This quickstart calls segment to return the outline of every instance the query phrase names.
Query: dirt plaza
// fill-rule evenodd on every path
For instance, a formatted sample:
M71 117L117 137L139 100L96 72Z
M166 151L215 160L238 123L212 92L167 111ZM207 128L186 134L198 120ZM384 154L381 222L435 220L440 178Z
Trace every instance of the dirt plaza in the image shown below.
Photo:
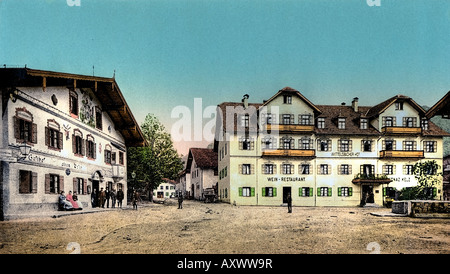
M85 254L257 254L328 254L332 253L363 254L374 252L385 254L412 254L417 253L450 254L450 220L401 217L378 217L370 214L391 211L386 208L332 207L294 207L292 213L288 215L286 207L238 206L223 203L207 204L194 201L184 201L183 209L178 209L175 200L171 205L149 204L141 205L138 210L126 209L111 209L93 213L76 214L54 218L50 216L20 219L0 222L0 254L67 254L73 252Z

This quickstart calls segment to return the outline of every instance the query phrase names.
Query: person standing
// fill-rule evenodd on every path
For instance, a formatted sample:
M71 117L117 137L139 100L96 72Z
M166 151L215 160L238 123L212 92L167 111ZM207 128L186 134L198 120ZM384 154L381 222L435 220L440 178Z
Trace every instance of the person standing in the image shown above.
M122 208L122 201L124 198L124 193L122 189L120 188L117 193L117 195L118 207Z
M178 195L178 209L182 209L183 198L183 194L180 192Z
M112 208L115 208L116 200L116 192L114 188L113 187L110 193L111 200L111 204Z
M106 187L105 195L107 208L109 208L110 192L109 187Z
M135 210L139 209L137 207L137 202L139 198L139 195L137 191L135 190L134 190L132 198L133 209L137 209Z
M98 196L99 196L98 201L99 199L99 207L105 208L104 207L106 194L104 190L103 189L102 187L100 191L100 192Z
M288 213L292 213L292 200L290 192L289 194L288 192L287 199Z
M91 194L91 198L92 208L98 207L97 206L98 201L97 194L97 189L94 188L92 193Z

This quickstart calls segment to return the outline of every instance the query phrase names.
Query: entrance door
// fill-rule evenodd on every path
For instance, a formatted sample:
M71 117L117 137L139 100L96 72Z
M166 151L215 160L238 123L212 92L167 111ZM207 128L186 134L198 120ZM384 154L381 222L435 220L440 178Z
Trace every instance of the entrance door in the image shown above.
M365 203L374 203L374 196L373 189L373 185L364 185L362 186L363 198L365 198Z
M283 203L287 203L287 199L288 195L291 195L292 198L291 191L291 187L283 187Z
M196 199L195 198L194 192L195 194L194 189L195 189L194 184L191 185L191 189L192 197L191 195L192 199Z

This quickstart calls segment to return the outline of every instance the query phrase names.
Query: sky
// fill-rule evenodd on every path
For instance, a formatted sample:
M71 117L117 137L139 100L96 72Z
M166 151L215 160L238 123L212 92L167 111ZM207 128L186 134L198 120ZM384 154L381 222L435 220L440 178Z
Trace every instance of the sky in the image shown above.
M156 115L170 133L180 116L171 117L171 112L184 105L191 110L192 126L200 121L204 124L214 118L194 119L194 102L201 102L202 109L228 101L239 102L244 94L250 94L249 102L261 102L287 86L297 89L314 104L351 104L351 99L358 96L360 105L374 105L397 94L410 96L421 105L432 106L450 90L450 1L444 0L235 0L0 0L0 65L55 71L115 78L139 125L148 113ZM208 140L193 142L174 142L180 154L186 154L189 147L206 147ZM368 5L369 1L380 5Z

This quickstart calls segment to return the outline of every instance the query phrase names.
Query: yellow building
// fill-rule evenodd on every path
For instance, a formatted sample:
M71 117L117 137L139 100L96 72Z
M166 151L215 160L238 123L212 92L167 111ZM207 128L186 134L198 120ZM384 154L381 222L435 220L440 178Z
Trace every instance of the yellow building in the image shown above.
M358 106L358 98L354 98L351 105L314 105L297 90L287 87L279 91L268 100L257 104L248 103L248 95L244 96L242 102L224 102L217 107L217 115L215 149L218 153L219 189L219 198L225 202L241 205L280 205L286 202L287 195L291 194L293 206L358 206L361 202L382 205L387 196L394 196L394 190L413 186L417 184L411 168L419 161L434 160L442 167L443 149L443 136L450 136L426 118L424 109L408 96L397 95L373 107ZM442 199L442 183L431 191L434 199Z

